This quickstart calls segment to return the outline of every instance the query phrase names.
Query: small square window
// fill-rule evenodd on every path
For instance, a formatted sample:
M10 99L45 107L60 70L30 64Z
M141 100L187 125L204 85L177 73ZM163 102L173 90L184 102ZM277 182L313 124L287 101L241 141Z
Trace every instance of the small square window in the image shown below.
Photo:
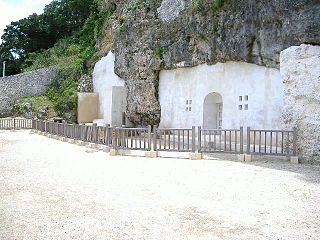
M245 101L248 101L248 95L245 95Z
M191 107L189 107L189 111L191 111Z
M186 100L186 104L188 104L188 100Z
M239 101L242 101L242 96L239 96Z
M189 100L189 104L192 104L192 100Z
M188 107L187 108L186 106L185 111L188 111Z
M238 105L238 109L241 110L242 110L242 105Z
M244 107L245 110L248 110L248 104L245 104Z

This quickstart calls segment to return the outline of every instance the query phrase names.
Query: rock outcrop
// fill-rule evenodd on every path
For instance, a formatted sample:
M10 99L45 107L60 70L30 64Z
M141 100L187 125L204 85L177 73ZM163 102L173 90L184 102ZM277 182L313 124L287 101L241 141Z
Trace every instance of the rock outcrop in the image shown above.
M320 90L320 46L304 45L291 47L281 52L281 66L280 70L285 87L284 98L284 108L283 121L289 130L296 126L298 136L297 143L298 153L301 160L320 163Z
M127 115L132 122L138 124L154 124L159 122L158 82L159 70L195 66L203 63L212 64L229 61L242 61L270 67L279 67L279 55L281 51L289 47L303 43L320 44L320 5L318 0L195 0L165 0L159 1L133 0L106 0L106 7L111 2L116 5L116 10L105 25L104 33L113 33L113 40L112 49L115 55L115 71L121 78L126 80L127 96ZM103 48L103 44L99 44L99 49Z

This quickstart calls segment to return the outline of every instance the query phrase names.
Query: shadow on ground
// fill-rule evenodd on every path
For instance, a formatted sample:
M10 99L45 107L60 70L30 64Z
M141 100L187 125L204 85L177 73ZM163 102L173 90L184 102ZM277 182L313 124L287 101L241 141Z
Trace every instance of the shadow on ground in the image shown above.
M214 153L212 154L208 154L208 156L220 159L221 160L225 160L229 161L238 162L242 164L246 164L255 166L283 171L293 172L298 174L297 177L298 178L305 181L317 184L320 184L320 164L311 164L305 163L297 164L293 164L288 161L286 157L272 156L259 156L255 155L252 162L243 162L238 160L236 154L224 154Z

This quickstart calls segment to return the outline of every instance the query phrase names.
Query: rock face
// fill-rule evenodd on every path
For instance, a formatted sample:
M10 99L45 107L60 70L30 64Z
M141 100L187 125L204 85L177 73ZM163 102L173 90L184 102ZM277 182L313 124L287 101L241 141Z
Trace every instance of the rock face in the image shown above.
M281 63L280 71L285 85L284 100L284 122L288 128L292 129L293 127L297 127L297 143L298 153L301 159L305 161L320 163L320 80L320 46L304 45L295 47L291 47L282 52L280 57Z
M93 92L93 86L92 77L91 77L88 75L82 75L80 79L79 80L78 88L77 91L80 92Z
M121 78L126 80L127 96L127 114L132 123L143 124L155 124L159 122L158 82L160 70L194 66L205 63L210 64L229 61L241 61L269 67L279 68L279 55L281 51L291 46L303 43L320 44L320 5L318 0L226 0L222 1L212 0L169 0L155 1L133 0L106 0L107 3L113 2L117 9L105 25L112 29L103 32L114 32L112 49L115 56L115 71Z

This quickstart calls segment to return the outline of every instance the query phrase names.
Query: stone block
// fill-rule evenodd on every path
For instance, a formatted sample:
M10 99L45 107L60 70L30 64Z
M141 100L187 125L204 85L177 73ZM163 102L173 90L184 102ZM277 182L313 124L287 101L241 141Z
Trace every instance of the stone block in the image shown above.
M78 122L81 123L86 123L91 122L95 119L98 118L99 100L99 94L97 93L88 93L80 92L82 93L78 93Z
M201 160L202 158L202 153L189 153L189 159L194 160Z
M102 144L96 144L95 143L94 148L98 150L104 150L102 149L106 146Z
M158 156L158 152L156 151L146 151L145 153L145 157L153 158L157 158Z
M86 142L86 146L88 146L90 148L97 149L97 144L95 143Z
M110 149L110 156L115 156L119 155L119 153L117 149Z
M84 146L85 144L86 143L80 140L76 140L75 143L80 146Z
M244 161L247 162L251 162L252 160L253 155L248 154L244 154Z
M110 152L110 147L108 146L104 146L104 144L101 148L102 151L106 152Z
M68 143L75 144L76 142L76 140L72 139L68 139Z
M291 156L290 158L290 162L293 164L299 164L299 160L298 156Z
M238 154L237 157L238 161L245 161L245 154Z

